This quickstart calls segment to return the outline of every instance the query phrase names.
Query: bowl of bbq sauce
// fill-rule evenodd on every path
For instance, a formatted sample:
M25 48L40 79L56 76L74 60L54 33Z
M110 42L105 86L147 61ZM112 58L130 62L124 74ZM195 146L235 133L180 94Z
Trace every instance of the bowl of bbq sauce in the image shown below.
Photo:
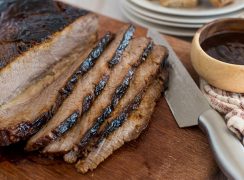
M206 80L210 84L218 88L229 91L233 92L244 93L244 19L240 18L230 18L226 19L222 19L214 21L205 25L200 29L196 33L193 39L191 51L191 58L192 64L194 68L200 76Z

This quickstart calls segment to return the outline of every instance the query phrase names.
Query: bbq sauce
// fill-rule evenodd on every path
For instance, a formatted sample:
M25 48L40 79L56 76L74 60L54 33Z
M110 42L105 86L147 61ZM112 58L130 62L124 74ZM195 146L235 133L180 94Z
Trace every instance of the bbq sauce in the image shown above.
M227 63L240 65L244 65L244 32L224 32L226 33L217 34L208 38L201 43L201 46L204 51L209 55L214 58Z

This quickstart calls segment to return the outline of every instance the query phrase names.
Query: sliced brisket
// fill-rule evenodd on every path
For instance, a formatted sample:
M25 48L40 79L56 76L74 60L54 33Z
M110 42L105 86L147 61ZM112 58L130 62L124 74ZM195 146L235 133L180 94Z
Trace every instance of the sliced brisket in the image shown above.
M99 164L125 143L137 138L147 126L156 104L167 82L168 73L166 67L166 60L168 53L166 48L153 43L151 39L143 37L133 38L135 30L134 26L125 26L115 35L108 32L97 42L97 33L98 19L96 14L52 0L5 0L0 3L0 85L1 89L0 98L0 146L6 146L22 140L28 140L25 149L29 151L37 150L48 155L61 155L67 163L76 163L77 170L82 173L95 169Z
M83 76L91 69L106 47L112 40L114 36L110 33L107 33L98 43L94 49L91 52L87 53L82 57L78 58L74 65L69 68L68 71L63 74L54 82L49 86L42 91L40 95L22 104L14 105L11 108L1 109L0 114L0 145L3 146L11 144L17 142L22 139L25 139L31 135L37 132L47 121L51 119L66 98L70 95L77 84L78 80Z
M101 94L95 101L93 105L89 111L81 117L81 119L77 125L72 129L68 132L61 138L44 148L43 153L64 153L70 150L74 145L79 143L80 140L92 127L99 117L103 118L110 114L110 109L108 108L111 104L111 101L116 93L116 88L118 95L114 103L122 97L119 96L125 94L119 92L124 90L123 89L129 83L132 76L130 76L131 68L139 62L140 58L148 44L150 40L146 38L139 38L132 40L126 49L122 56L118 66L115 66L111 73L110 78L104 90ZM127 74L127 82L125 78Z
M88 170L92 170L94 169L117 149L121 147L125 143L137 138L140 134L147 126L154 109L156 102L159 98L163 89L163 80L157 79L150 85L146 92L142 92L137 95L131 102L128 106L123 109L119 115L119 116L114 119L106 126L105 130L101 133L100 138L97 142L97 147L94 147L85 159L79 160L76 166L77 170L82 173L86 173Z
M64 102L52 119L35 135L28 141L26 148L28 150L37 150L37 149L47 145L47 144L61 136L71 128L78 120L81 115L89 110L94 100L95 100L105 87L109 79L112 68L108 68L108 63L112 59L116 59L119 61L120 57L117 56L117 52L119 52L121 56L130 39L133 37L134 27L130 26L130 28L126 27L118 33L117 37L113 43L107 49L99 59L95 66L83 78L78 81L77 85L74 89L70 95ZM121 48L122 44L124 46Z
M136 64L134 64L125 77L122 82L116 89L114 93L110 104L105 108L100 116L96 118L95 122L93 124L90 129L88 129L84 136L81 139L78 144L75 144L73 150L76 150L78 154L86 149L86 146L89 146L90 141L92 141L96 136L100 128L104 123L111 115L115 110L118 105L119 105L125 94L127 94L129 88L131 85L133 89L134 88L131 81L133 81L136 74L137 73L135 73L137 69L141 64L141 63L145 61L150 53L153 47L153 45L151 41L144 50L144 51Z
M75 145L73 149L69 153L64 156L64 159L68 162L72 163L80 156L86 155L94 144L99 133L99 131L102 131L109 122L121 114L121 110L125 108L138 94L149 86L162 70L162 65L164 61L167 56L167 52L165 48L160 46L155 46L154 49L151 43L150 43L143 53L141 57L143 63L135 70L132 82L130 84L124 96L121 100L117 102L119 104L111 110L109 118L104 118L102 122L101 119L97 119L96 123L94 123L93 127L86 133L84 137L82 137L79 143ZM150 53L152 47L152 52ZM74 161L69 161L72 159Z

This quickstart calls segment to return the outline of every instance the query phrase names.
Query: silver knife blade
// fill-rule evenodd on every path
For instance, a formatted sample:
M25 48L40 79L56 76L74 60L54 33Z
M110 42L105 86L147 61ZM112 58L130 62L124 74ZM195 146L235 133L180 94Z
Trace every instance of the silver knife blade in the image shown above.
M196 125L198 124L198 117L204 112L210 108L209 104L190 75L181 62L165 38L160 34L154 30L149 29L147 35L149 37L157 44L167 47L169 54L168 60L170 65L169 72L169 81L168 88L165 93L165 97L173 115L178 123L179 127L186 127Z

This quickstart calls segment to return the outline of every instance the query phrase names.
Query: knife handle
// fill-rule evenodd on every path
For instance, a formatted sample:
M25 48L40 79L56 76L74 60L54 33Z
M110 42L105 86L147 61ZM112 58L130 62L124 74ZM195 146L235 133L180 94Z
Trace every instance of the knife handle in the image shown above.
M228 130L226 125L223 119L215 110L211 109L202 114L198 119L200 128L202 129L205 134L207 134L210 144L216 160L219 166L223 172L228 178L233 179L239 180L240 179L244 179L244 148L240 141Z

